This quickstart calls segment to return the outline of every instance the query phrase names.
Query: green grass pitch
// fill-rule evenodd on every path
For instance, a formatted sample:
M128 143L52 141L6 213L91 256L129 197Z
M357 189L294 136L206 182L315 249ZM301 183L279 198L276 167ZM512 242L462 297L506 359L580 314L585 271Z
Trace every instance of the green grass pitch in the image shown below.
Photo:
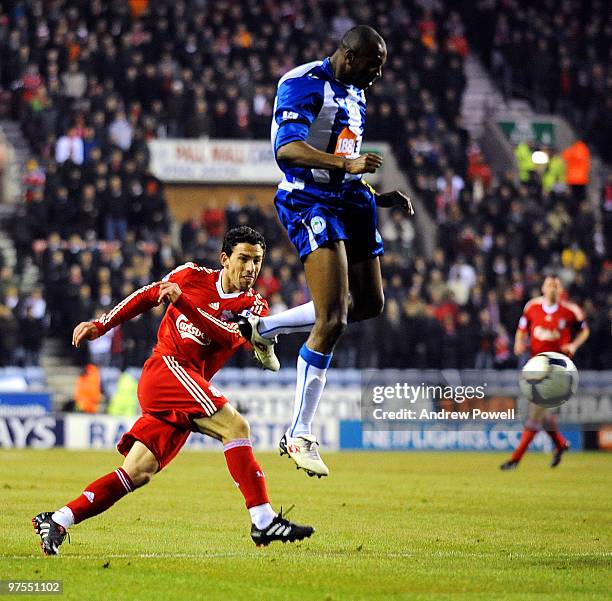
M316 481L295 470L289 460L267 453L260 453L274 506L296 504L290 518L316 526L315 536L303 543L256 548L249 539L250 524L241 497L231 481L221 453L184 452L145 488L123 499L109 511L72 529L72 544L64 543L61 557L46 558L41 554L29 519L37 512L54 509L76 496L88 482L116 467L120 457L114 452L0 451L0 579L63 579L63 599L94 600L269 600L371 601L387 599L483 600L610 599L612 466L610 454L569 453L556 471L548 467L550 456L528 453L518 471L503 473L497 468L505 456L489 453L325 453L332 476Z

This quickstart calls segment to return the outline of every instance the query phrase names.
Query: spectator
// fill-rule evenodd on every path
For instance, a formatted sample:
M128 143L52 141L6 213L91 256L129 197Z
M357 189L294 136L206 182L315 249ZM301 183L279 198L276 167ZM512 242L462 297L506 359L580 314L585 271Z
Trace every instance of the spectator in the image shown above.
M10 308L4 304L0 304L0 365L6 366L9 365L16 365L18 360L18 351L20 343L20 337L19 324Z
M138 400L137 396L138 380L132 375L125 370L117 381L117 387L115 392L109 402L107 414L112 415L130 417L136 417L139 413Z
M566 182L570 187L574 196L577 200L581 200L585 199L586 187L589 181L590 163L591 162L589 149L583 141L579 140L573 144L562 152L561 156L565 160L567 167L566 178Z
M479 321L479 335L478 333L479 347L475 359L475 369L491 369L494 365L494 342L496 338L496 334L492 326L490 315L485 308L478 313Z
M105 239L110 241L115 240L124 240L127 231L128 221L127 219L128 211L123 192L122 179L117 175L113 175L109 181L109 188L104 199L105 229Z
M79 64L73 60L68 65L68 70L61 77L65 95L69 98L78 99L83 97L87 88L87 79L85 73L79 70Z
M83 164L84 160L84 145L82 137L77 132L76 128L69 129L67 134L61 136L57 141L55 149L55 160L59 163L63 163L70 159L74 164L79 165Z
M257 283L257 290L266 298L270 297L281 291L281 284L275 276L272 267L267 265L264 265L258 278Z
M82 372L76 380L74 393L75 405L78 410L84 413L98 413L102 399L101 380L99 369L95 365L89 364L84 367Z
M211 122L208 110L208 105L204 99L200 99L196 101L192 115L189 118L186 123L185 132L186 137L193 138L206 138L210 136L211 130Z
M391 212L390 219L387 219L382 228L381 234L385 241L387 251L400 254L405 257L410 256L415 236L414 228L409 219L405 216L401 210L396 210Z
M44 319L35 317L33 305L26 305L25 310L25 315L19 319L19 328L21 343L21 348L24 366L28 367L32 366L37 367L40 365L40 355L45 333Z
M119 111L115 114L115 119L110 123L109 132L110 141L124 151L129 150L132 144L132 142L134 131L132 126L126 117L125 112Z
M93 365L100 367L108 367L111 363L111 346L114 333L112 331L94 340L88 342L88 346L90 361ZM99 319L104 313L101 309L95 310L94 318Z

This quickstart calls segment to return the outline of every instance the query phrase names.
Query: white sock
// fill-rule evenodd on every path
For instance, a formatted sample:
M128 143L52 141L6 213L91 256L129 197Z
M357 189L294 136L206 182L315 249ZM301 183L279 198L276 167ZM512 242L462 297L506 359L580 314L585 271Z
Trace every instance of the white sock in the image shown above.
M60 509L54 512L52 516L53 521L67 529L74 525L74 516L72 511L69 507L65 506Z
M259 505L249 508L248 510L250 514L252 523L259 529L263 529L269 525L277 515L273 510L269 503Z
M261 336L268 339L272 339L279 334L288 334L296 332L310 332L315 322L315 314L314 303L311 301L288 310L261 318L258 329Z
M326 381L326 372L332 357L331 353L327 355L311 350L304 344L300 350L297 362L297 379L292 423L288 431L290 437L296 437L311 434L311 425L319 403Z

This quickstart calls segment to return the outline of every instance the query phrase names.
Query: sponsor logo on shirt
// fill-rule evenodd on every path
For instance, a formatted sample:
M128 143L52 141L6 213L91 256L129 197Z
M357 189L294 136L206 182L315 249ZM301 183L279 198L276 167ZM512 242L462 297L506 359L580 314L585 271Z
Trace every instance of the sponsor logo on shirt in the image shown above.
M209 302L209 307L213 309L214 310L218 310L220 305L219 302L211 302L210 304Z
M180 314L176 321L176 327L182 339L190 339L202 346L209 345L211 342L209 338L200 330L190 322L184 314Z
M544 341L552 341L557 340L562 336L558 330L553 330L545 328L541 326L536 326L533 331L533 335L536 339Z
M338 137L336 147L334 153L336 156L350 157L356 153L356 149L357 135L348 128L344 128Z

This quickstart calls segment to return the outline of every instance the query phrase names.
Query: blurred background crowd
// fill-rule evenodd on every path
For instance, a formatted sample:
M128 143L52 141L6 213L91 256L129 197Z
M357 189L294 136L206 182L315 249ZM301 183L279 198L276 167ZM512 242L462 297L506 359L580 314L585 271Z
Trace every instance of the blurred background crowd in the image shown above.
M612 162L612 149L609 141L612 134L612 74L610 70L611 59L612 19L609 2L605 0L542 0L538 2L523 0L478 0L463 11L472 47L478 51L507 96L520 96L528 99L542 112L563 114L595 146L606 162Z
M380 226L387 250L382 262L387 302L384 315L368 323L352 325L335 353L336 365L343 367L422 367L503 368L517 365L512 350L514 333L525 302L538 293L543 273L558 272L571 299L584 307L593 334L577 358L578 366L598 369L612 365L609 337L612 306L610 250L612 215L612 179L601 189L601 221L585 194L585 184L569 185L564 170L552 177L529 165L519 178L495 178L463 124L459 110L466 83L463 63L471 48L478 50L507 93L528 93L547 110L562 112L603 156L609 149L611 20L603 2L542 2L532 6L519 0L480 0L471 11L451 2L394 0L367 4L302 0L289 2L243 0L109 1L33 0L0 4L0 113L19 121L33 151L26 174L26 193L9 229L18 254L15 268L0 264L0 363L38 365L44 335L63 339L67 352L73 325L104 312L137 288L159 278L186 259L215 268L224 229L244 222L263 232L270 246L257 286L275 312L309 300L301 263L288 243L271 204L212 206L179 226L173 226L161 182L149 172L148 140L169 137L267 139L277 80L293 66L330 55L342 34L356 23L371 23L387 40L390 58L382 80L369 91L366 139L387 140L438 228L438 245L430 259L421 254L414 222L393 211ZM96 341L73 360L121 367L141 365L151 348L164 308L158 308ZM300 339L284 338L278 349L283 364L293 366ZM40 280L25 288L21 272L30 259L39 267ZM250 361L243 353L234 359L239 365ZM488 35L480 35L481 23L489 23Z

